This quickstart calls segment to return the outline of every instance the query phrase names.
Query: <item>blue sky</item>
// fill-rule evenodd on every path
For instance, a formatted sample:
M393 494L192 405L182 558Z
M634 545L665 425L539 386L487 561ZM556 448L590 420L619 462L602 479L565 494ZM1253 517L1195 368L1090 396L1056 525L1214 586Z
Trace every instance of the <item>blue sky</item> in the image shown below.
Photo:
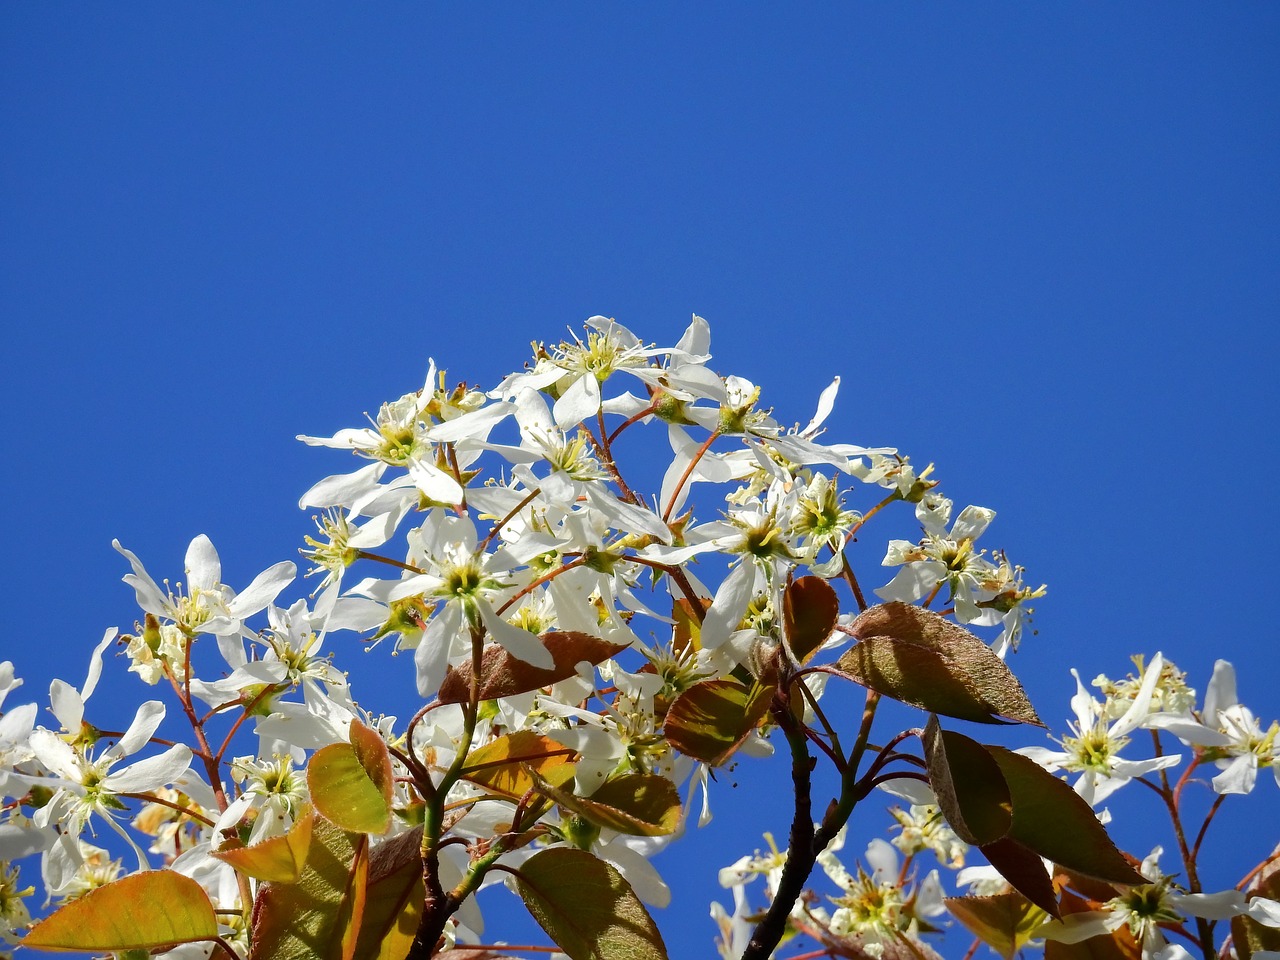
M672 343L695 311L711 320L715 368L760 382L783 421L807 420L822 385L844 377L829 438L894 446L936 469L952 498L999 511L989 536L1050 589L1015 667L1057 734L1068 717L1069 669L1124 674L1128 653L1164 650L1202 690L1217 656L1241 666L1241 699L1268 721L1280 714L1269 502L1276 463L1277 319L1280 315L1280 8L1270 4L986 5L683 5L514 7L133 4L125 8L10 4L0 14L0 298L7 329L0 365L2 492L10 507L0 648L39 697L53 675L79 682L89 650L106 625L129 625L136 613L110 540L118 536L155 570L179 571L186 542L203 531L219 546L231 584L293 554L309 523L295 502L335 461L292 440L297 433L327 434L420 384L429 355L456 375L488 386L525 359L529 339L555 339L593 313L613 315L648 340ZM714 838L696 840L698 883L680 878L693 902L662 917L676 957L706 955L714 871L787 822L752 824L768 778L751 784L752 803L722 802ZM1277 793L1268 776L1216 838L1224 850L1232 827L1276 820ZM1214 862L1221 884L1235 881L1247 856ZM139 695L130 677L118 681L121 701Z

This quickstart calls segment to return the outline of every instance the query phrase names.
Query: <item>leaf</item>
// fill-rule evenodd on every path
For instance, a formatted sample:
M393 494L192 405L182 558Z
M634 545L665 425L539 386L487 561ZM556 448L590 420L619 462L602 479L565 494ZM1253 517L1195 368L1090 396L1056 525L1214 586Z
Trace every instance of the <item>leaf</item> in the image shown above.
M415 936L423 908L425 893L420 850L423 830L419 827L387 840L372 850L369 860L368 891L353 960L401 960L406 956Z
M672 616L674 622L673 635L673 651L681 655L701 650L701 623L712 602L711 598L698 598L702 609L696 613L693 603L685 597L674 600Z
M628 649L626 644L613 644L603 639L579 632L547 632L539 638L555 660L552 668L537 668L516 657L497 644L488 645L483 654L479 695L480 700L500 699L543 688L576 675L577 664L585 661L595 665ZM437 696L441 703L469 703L474 673L469 663L456 668L450 666Z
M294 883L300 878L310 844L315 811L309 807L304 814L298 818L286 834L270 838L249 846L235 845L211 852L211 856L228 864L245 875L258 880L285 883Z
M953 916L972 933L997 952L1009 960L1033 938L1034 931L1048 919L1046 913L1017 892L985 897L964 897L946 898L945 904Z
M1263 951L1280 951L1280 929L1269 927L1247 916L1241 915L1232 918L1231 925L1233 942L1240 960L1251 960L1253 953ZM1280 901L1280 860L1275 859L1280 852L1279 846L1272 853L1245 892L1248 898L1259 897Z
M380 787L364 764L356 747L348 743L336 743L325 746L313 754L307 766L307 779L312 801L318 811L326 818L344 829L359 833L384 834L391 826L391 800L388 781ZM381 771L375 768L374 775L381 776ZM368 754L368 746L361 748Z
M835 628L839 613L839 602L835 590L822 578L815 576L805 576L789 583L783 595L783 610L787 641L796 660L802 664L808 661L827 639Z
M349 740L355 752L356 757L373 783L381 792L389 811L391 807L394 787L394 776L390 753L386 744L379 733L356 719L352 719L349 729Z
M301 875L295 884L266 883L260 888L254 907L252 958L260 960L351 960L355 949L355 936L361 924L367 885L369 860L367 836L346 831L323 817L315 817L312 829L312 839Z
M1011 837L1005 837L979 847L991 864L1012 886L1038 907L1055 918L1060 917L1056 892L1051 879L1039 855Z
M1014 818L1008 835L1038 854L1070 870L1106 881L1134 885L1148 882L1134 868L1113 843L1091 808L1069 785L1046 771L1032 760L1002 747L986 745L986 749L997 762L1008 786L1012 802Z
M469 754L461 776L484 787L493 793L518 800L536 786L531 771L553 786L559 787L573 778L575 751L533 731L523 730L501 737Z
M687 689L670 705L664 723L664 734L672 746L680 752L713 766L718 766L727 761L767 713L772 697L772 689L759 684L747 685L735 679L702 680Z
M672 834L678 825L682 806L677 787L671 780L656 774L626 774L606 782L588 798L580 797L569 791L558 789L544 782L538 788L558 804L596 824L625 834L644 836L660 836Z
M978 722L999 723L1001 718L1043 726L1015 676L985 643L963 628L924 608L894 601L873 607L856 617L849 629L860 640L837 661L835 668L857 682L884 695L935 713Z
M156 870L130 875L92 890L62 907L32 927L21 942L21 946L37 950L74 952L142 950L179 944L212 940L218 936L217 920L210 899L197 881L169 870Z
M530 913L557 945L573 960L667 960L666 948L654 922L627 882L613 866L585 851L567 848L552 848L540 852L521 865L516 875L516 887Z
M932 787L938 798L939 806L948 823L961 839L972 845L994 842L1008 833L1012 823L1012 801L1000 768L982 744L957 733L942 730L935 716L931 716L922 739Z

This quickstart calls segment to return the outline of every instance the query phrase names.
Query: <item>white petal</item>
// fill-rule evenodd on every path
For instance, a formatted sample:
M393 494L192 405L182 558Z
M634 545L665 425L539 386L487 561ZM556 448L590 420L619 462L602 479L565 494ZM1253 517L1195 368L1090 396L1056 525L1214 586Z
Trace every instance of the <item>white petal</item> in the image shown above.
M266 608L296 576L296 565L290 561L282 561L262 572L239 594L227 605L231 616L242 620Z
M1246 899L1239 890L1227 890L1218 893L1210 894L1193 894L1179 895L1173 898L1176 908L1193 916L1214 920L1225 920L1246 911Z
M1163 667L1163 655L1157 652L1145 671L1142 683L1137 694L1124 715L1109 728L1109 737L1118 738L1138 728L1146 718L1150 710L1152 697Z
M187 577L187 585L189 594L195 590L208 591L221 582L221 568L219 556L210 539L202 533L192 540L187 550L184 564Z
M83 775L78 756L73 748L59 737L51 732L42 728L32 733L28 742L31 749L40 763L58 776L74 783L81 783Z
M445 676L452 646L461 628L461 611L457 602L446 605L430 622L415 651L416 682L420 695L424 697L434 696Z
M606 845L602 845L600 852L603 857L614 864L642 901L656 907L666 907L671 901L671 891L662 878L646 857L625 845L620 837Z
M1258 897L1249 900L1247 912L1248 916L1259 923L1272 928L1280 928L1280 903L1274 900ZM1259 958L1260 954L1255 952L1254 956Z
M897 880L899 861L895 848L885 840L877 838L869 842L865 855L865 860L872 869L872 878L878 883L893 883Z
M103 781L103 786L113 793L133 793L154 790L167 785L181 776L189 765L192 757L190 748L176 743L162 754L141 760L116 773L107 776Z
M79 734L83 717L83 701L78 691L73 687L61 680L56 679L51 682L49 692L51 709L64 731L74 735Z
M95 690L102 671L102 657L106 648L114 639L118 632L114 627L106 630L103 637L93 651L91 655L89 670L80 692L81 701L87 700Z
M434 442L454 442L466 439L485 439L496 424L514 412L514 408L508 403L493 403L442 423L430 425L427 431L427 437Z
M1236 675L1232 664L1224 660L1217 660L1215 665L1213 674L1205 695L1203 717L1206 723L1212 725L1217 723L1218 713L1237 703Z
M134 754L147 743L165 717L166 710L163 702L152 700L140 705L131 724L117 743L107 753L117 758Z
M971 505L966 507L957 518L952 529L952 539L959 541L964 539L975 540L983 533L995 516L995 511L990 509Z
M1212 779L1212 785L1217 794L1248 794L1252 792L1256 781L1257 757L1250 753L1233 759L1223 772Z
M386 466L383 462L374 462L352 473L329 476L318 482L302 495L299 501L299 508L316 507L348 506L357 498L376 488Z
M816 412L814 416L804 429L800 431L800 435L807 438L812 437L825 421L832 411L841 380L837 375L828 387L824 389L820 396Z
M925 596L946 574L945 565L938 561L929 560L909 563L905 565L888 584L874 591L882 600L890 601L913 602Z
M485 624L492 639L517 658L537 668L546 669L554 668L555 662L553 656L537 636L530 632L509 623L490 608L487 602L479 601L478 606Z
M722 583L711 606L707 611L701 627L701 642L704 649L713 650L722 645L737 627L746 611L754 590L755 572L753 564L748 560L743 560L729 574Z
M439 503L456 504L461 502L464 495L462 489L453 476L441 470L432 464L419 460L413 460L408 466L408 471L416 487L430 499Z
M567 430L588 419L594 417L600 408L601 398L598 382L594 374L588 372L582 375L563 392L553 405L553 416L558 427L563 430Z

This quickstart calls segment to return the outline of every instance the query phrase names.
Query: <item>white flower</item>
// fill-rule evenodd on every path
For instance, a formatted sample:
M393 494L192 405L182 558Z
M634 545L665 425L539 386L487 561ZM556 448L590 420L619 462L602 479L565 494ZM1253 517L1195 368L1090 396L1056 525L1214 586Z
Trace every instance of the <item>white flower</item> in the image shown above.
M1048 769L1081 773L1073 787L1091 806L1100 803L1131 779L1153 771L1177 765L1181 760L1180 756L1165 756L1139 761L1123 759L1119 754L1129 742L1128 734L1142 725L1149 715L1153 691L1159 679L1163 665L1162 655L1156 654L1143 676L1142 684L1129 707L1121 717L1109 723L1105 716L1105 707L1090 696L1074 669L1078 693L1070 701L1077 718L1071 726L1074 735L1060 740L1063 750L1058 752L1034 747L1017 750Z

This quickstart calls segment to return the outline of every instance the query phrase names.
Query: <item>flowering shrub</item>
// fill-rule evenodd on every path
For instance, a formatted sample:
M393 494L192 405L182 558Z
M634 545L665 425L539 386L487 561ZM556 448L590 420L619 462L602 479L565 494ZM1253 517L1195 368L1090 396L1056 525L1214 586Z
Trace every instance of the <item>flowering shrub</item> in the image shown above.
M0 716L0 933L25 948L139 956L382 959L509 955L487 939L475 892L503 881L572 960L650 960L668 955L650 911L671 897L649 857L710 817L713 769L781 746L790 756L794 816L786 849L745 857L720 872L734 909L713 905L722 957L769 958L786 942L808 957L937 957L931 935L956 921L1005 956L1042 941L1048 957L1264 955L1280 948L1277 862L1267 858L1231 892L1206 894L1194 869L1205 831L1188 836L1179 799L1197 768L1215 766L1213 816L1228 796L1253 790L1259 769L1280 770L1277 736L1237 702L1230 665L1220 663L1202 703L1159 654L1124 681L1098 680L1102 701L1077 682L1074 724L1057 751L989 746L953 729L953 722L1042 724L1004 659L1019 643L1035 590L1002 552L977 547L995 513L972 505L956 512L931 475L892 450L824 442L839 380L824 389L806 426L783 427L748 380L711 372L709 327L697 317L674 347L649 346L611 319L592 317L581 340L535 347L532 362L488 391L447 384L432 362L423 388L384 405L370 425L302 441L355 453L364 464L319 481L300 503L322 511L303 551L317 586L310 596L283 602L296 566L279 562L239 591L223 583L218 553L204 535L191 540L181 583L157 582L140 559L117 543L143 616L129 636L106 631L80 687L55 680L48 700L57 728L38 726L36 704L10 705ZM360 703L324 646L340 630L410 653L421 706L405 723ZM1119 852L1093 807L1128 782L1145 782L1171 814L1182 879ZM89 704L111 649L166 699L146 699L122 731L105 729ZM844 856L849 815L879 789L899 799L892 842L874 838L857 863ZM922 537L867 555L866 524L901 503L914 510ZM831 683L864 691L858 725L844 730L821 707ZM918 727L877 734L877 706L887 697L921 710ZM672 456L656 471L643 435L660 429ZM837 795L814 797L815 764L836 772ZM1175 738L1192 750L1176 785L1168 780ZM20 682L8 661L0 665L0 710ZM940 871L955 870L972 895L947 898ZM124 858L94 844L103 827L123 839ZM877 560L894 574L870 592L861 585ZM815 870L835 891L825 899L805 888ZM1152 756L1120 756L1146 730ZM23 874L38 857L43 898ZM964 867L973 846L991 867ZM921 878L923 854L940 864Z

